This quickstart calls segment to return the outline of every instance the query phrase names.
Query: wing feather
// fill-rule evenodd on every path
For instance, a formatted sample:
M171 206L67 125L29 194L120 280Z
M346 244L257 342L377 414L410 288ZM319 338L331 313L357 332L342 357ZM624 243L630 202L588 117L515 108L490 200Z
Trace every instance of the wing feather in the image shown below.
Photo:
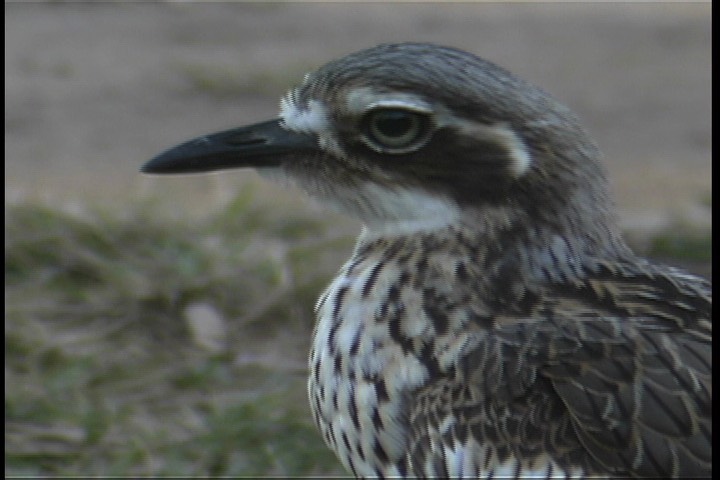
M419 390L411 413L412 447L407 458L420 473L446 475L454 472L443 459L467 462L470 455L485 475L521 458L524 473L548 469L572 476L578 473L625 476L700 477L712 475L712 426L711 287L706 282L687 276L674 276L674 272L621 272L617 267L572 286L552 286L534 295L539 299L532 315L497 314L494 328L478 333L482 338L452 371ZM432 470L422 468L432 463Z

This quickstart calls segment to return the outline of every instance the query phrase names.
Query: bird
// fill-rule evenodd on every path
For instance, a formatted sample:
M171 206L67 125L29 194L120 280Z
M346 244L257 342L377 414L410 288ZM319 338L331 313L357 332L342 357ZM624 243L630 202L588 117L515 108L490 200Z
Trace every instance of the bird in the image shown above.
M598 147L573 112L546 92L493 63L465 50L428 43L380 44L333 60L314 71L281 99L279 118L196 138L163 152L141 167L148 174L181 174L251 167L270 178L295 185L324 205L361 220L363 226L351 256L318 300L309 361L308 393L313 418L325 441L348 471L360 478L531 478L706 477L712 472L712 282L635 255L623 240Z

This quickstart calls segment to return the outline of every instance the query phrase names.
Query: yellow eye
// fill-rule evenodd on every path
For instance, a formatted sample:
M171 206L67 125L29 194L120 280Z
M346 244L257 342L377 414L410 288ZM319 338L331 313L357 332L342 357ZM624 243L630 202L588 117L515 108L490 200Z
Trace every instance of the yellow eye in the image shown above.
M366 140L373 149L385 153L404 153L421 148L429 137L430 129L430 120L426 114L399 108L379 108L368 113L363 120L363 130Z

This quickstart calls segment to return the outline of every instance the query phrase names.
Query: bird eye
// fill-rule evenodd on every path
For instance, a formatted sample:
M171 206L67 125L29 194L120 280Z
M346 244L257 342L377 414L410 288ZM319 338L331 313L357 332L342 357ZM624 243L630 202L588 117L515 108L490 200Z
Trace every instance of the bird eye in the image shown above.
M418 112L397 108L383 108L370 111L363 120L363 129L366 140L372 148L381 152L394 153L405 153L416 149L422 146L428 138L430 123L428 115Z

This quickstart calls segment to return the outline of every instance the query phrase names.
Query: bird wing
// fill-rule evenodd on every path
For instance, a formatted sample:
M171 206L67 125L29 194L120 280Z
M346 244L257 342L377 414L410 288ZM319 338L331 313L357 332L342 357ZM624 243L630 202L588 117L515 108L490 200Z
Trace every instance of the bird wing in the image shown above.
M538 297L531 316L497 315L495 324L448 374L438 378L418 392L411 414L411 449L407 459L419 473L470 476L492 473L516 476L531 474L548 475L559 470L570 475L587 473L661 477L710 476L712 467L712 431L711 286L693 276L628 274L591 277L575 284L550 287Z

